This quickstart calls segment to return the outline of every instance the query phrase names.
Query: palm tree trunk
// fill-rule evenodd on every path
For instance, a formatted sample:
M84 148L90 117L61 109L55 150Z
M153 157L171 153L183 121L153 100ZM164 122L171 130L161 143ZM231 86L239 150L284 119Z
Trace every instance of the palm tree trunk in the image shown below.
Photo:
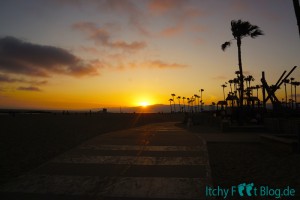
M173 103L174 111L176 114L175 102L174 100Z
M299 0L293 0L293 3L296 17L297 21L298 28L299 32L299 38L300 36L300 11Z
M174 112L176 112L175 106L175 102L174 97L173 95L173 104Z
M243 107L243 100L244 88L243 73L242 65L241 52L241 39L239 36L237 39L238 55L238 62L240 74L239 80L240 84L240 107Z

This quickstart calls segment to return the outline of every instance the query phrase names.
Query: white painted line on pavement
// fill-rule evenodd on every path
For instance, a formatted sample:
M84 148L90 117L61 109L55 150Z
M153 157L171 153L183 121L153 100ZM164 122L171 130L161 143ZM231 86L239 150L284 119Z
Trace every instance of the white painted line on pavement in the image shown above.
M130 156L96 156L76 155L66 155L55 158L50 162L59 163L70 163L77 164L75 163L86 164L116 164L137 165L205 165L209 162L208 161L206 157L158 157Z
M100 145L84 144L79 147L80 149L84 149L103 150L132 150L155 151L200 151L204 148L203 147L198 145L199 146L156 146L138 145Z

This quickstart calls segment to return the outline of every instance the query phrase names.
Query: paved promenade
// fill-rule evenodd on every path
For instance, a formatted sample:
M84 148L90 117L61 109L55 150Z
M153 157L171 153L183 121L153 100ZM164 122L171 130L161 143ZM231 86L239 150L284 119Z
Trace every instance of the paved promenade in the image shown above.
M201 138L180 128L175 126L174 123L159 123L100 135L63 154L44 164L32 171L1 187L0 188L0 199L29 199L33 200L54 199L75 200L132 199L205 199L205 185L211 185L211 177L206 144Z

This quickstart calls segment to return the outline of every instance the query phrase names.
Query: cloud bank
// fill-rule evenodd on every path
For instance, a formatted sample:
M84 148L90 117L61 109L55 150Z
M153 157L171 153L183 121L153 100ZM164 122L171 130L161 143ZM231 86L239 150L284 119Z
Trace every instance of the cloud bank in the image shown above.
M49 77L53 74L60 74L79 77L86 75L97 75L98 71L97 67L91 62L86 62L78 57L72 54L68 51L64 49L52 46L50 46L35 44L18 39L14 37L5 37L0 39L0 71L4 73L20 74L23 75L41 77Z
M17 90L26 91L32 91L37 92L41 92L41 89L37 87L30 86L28 87L18 87Z

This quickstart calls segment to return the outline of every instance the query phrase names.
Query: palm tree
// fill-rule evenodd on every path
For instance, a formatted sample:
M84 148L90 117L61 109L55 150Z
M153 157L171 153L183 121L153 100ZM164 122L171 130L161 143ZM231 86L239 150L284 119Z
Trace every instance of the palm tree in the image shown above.
M204 90L205 89L201 89L200 91L200 95L201 101L200 99L201 105L201 112L203 110L203 106L202 108L203 104L203 97L202 93Z
M196 111L198 111L199 113L200 107L200 101L199 103L200 96L199 96L196 94L194 94L195 99L196 103ZM198 101L197 99L198 97Z
M261 87L262 89L262 86L260 85L256 85L255 88L257 91L256 92L257 98L259 98L258 91Z
M171 114L173 112L172 109L172 103L173 99L169 99L170 104Z
M284 79L283 82L284 82L285 90L285 103L286 105L285 106L287 107L287 93L286 84L289 83L289 79Z
M236 40L237 41L238 55L238 61L240 77L239 79L241 92L240 99L240 105L242 108L243 104L243 96L244 92L243 77L243 72L241 54L241 50L242 38L250 36L251 38L255 38L260 35L264 35L264 34L260 29L258 26L254 25L247 21L237 20L232 20L231 23L231 29L234 39L233 39L222 44L221 47L224 52L225 50L225 49L231 45L232 40Z
M253 76L251 75L247 76L244 80L246 81L247 88L248 86L250 89L251 85L251 81L254 81L255 80Z
M234 78L233 80L234 86L234 92L236 96L237 91L238 87L237 89L238 82L239 84L239 79L238 78Z
M183 101L183 108L184 112L186 112L185 105L185 101L186 97L182 97Z
M182 109L181 108L180 102L181 96L177 96L177 97L179 104L179 111L180 113Z
M297 109L297 96L296 87L299 86L300 82L296 81L292 81L295 79L293 78L291 78L291 91L292 93L292 86L295 86L295 93L294 91L295 98L294 103L295 101L295 109ZM292 102L292 109L293 107L293 96L291 93Z
M171 95L173 99L173 102L174 112L176 112L175 105L174 97L176 96L174 93L172 94Z
M194 110L194 102L195 100L193 95L190 99L191 105L191 111L193 114Z
M223 89L224 101L226 100L225 97L225 87L228 87L226 86L228 85L224 84L220 86L224 88Z
M290 84L294 85L295 89L294 95L295 101L294 99L295 103L295 109L297 109L297 98L296 87L300 85L300 82L295 81Z
M230 80L228 81L230 85L230 90L232 94L232 83L234 83L234 80Z

